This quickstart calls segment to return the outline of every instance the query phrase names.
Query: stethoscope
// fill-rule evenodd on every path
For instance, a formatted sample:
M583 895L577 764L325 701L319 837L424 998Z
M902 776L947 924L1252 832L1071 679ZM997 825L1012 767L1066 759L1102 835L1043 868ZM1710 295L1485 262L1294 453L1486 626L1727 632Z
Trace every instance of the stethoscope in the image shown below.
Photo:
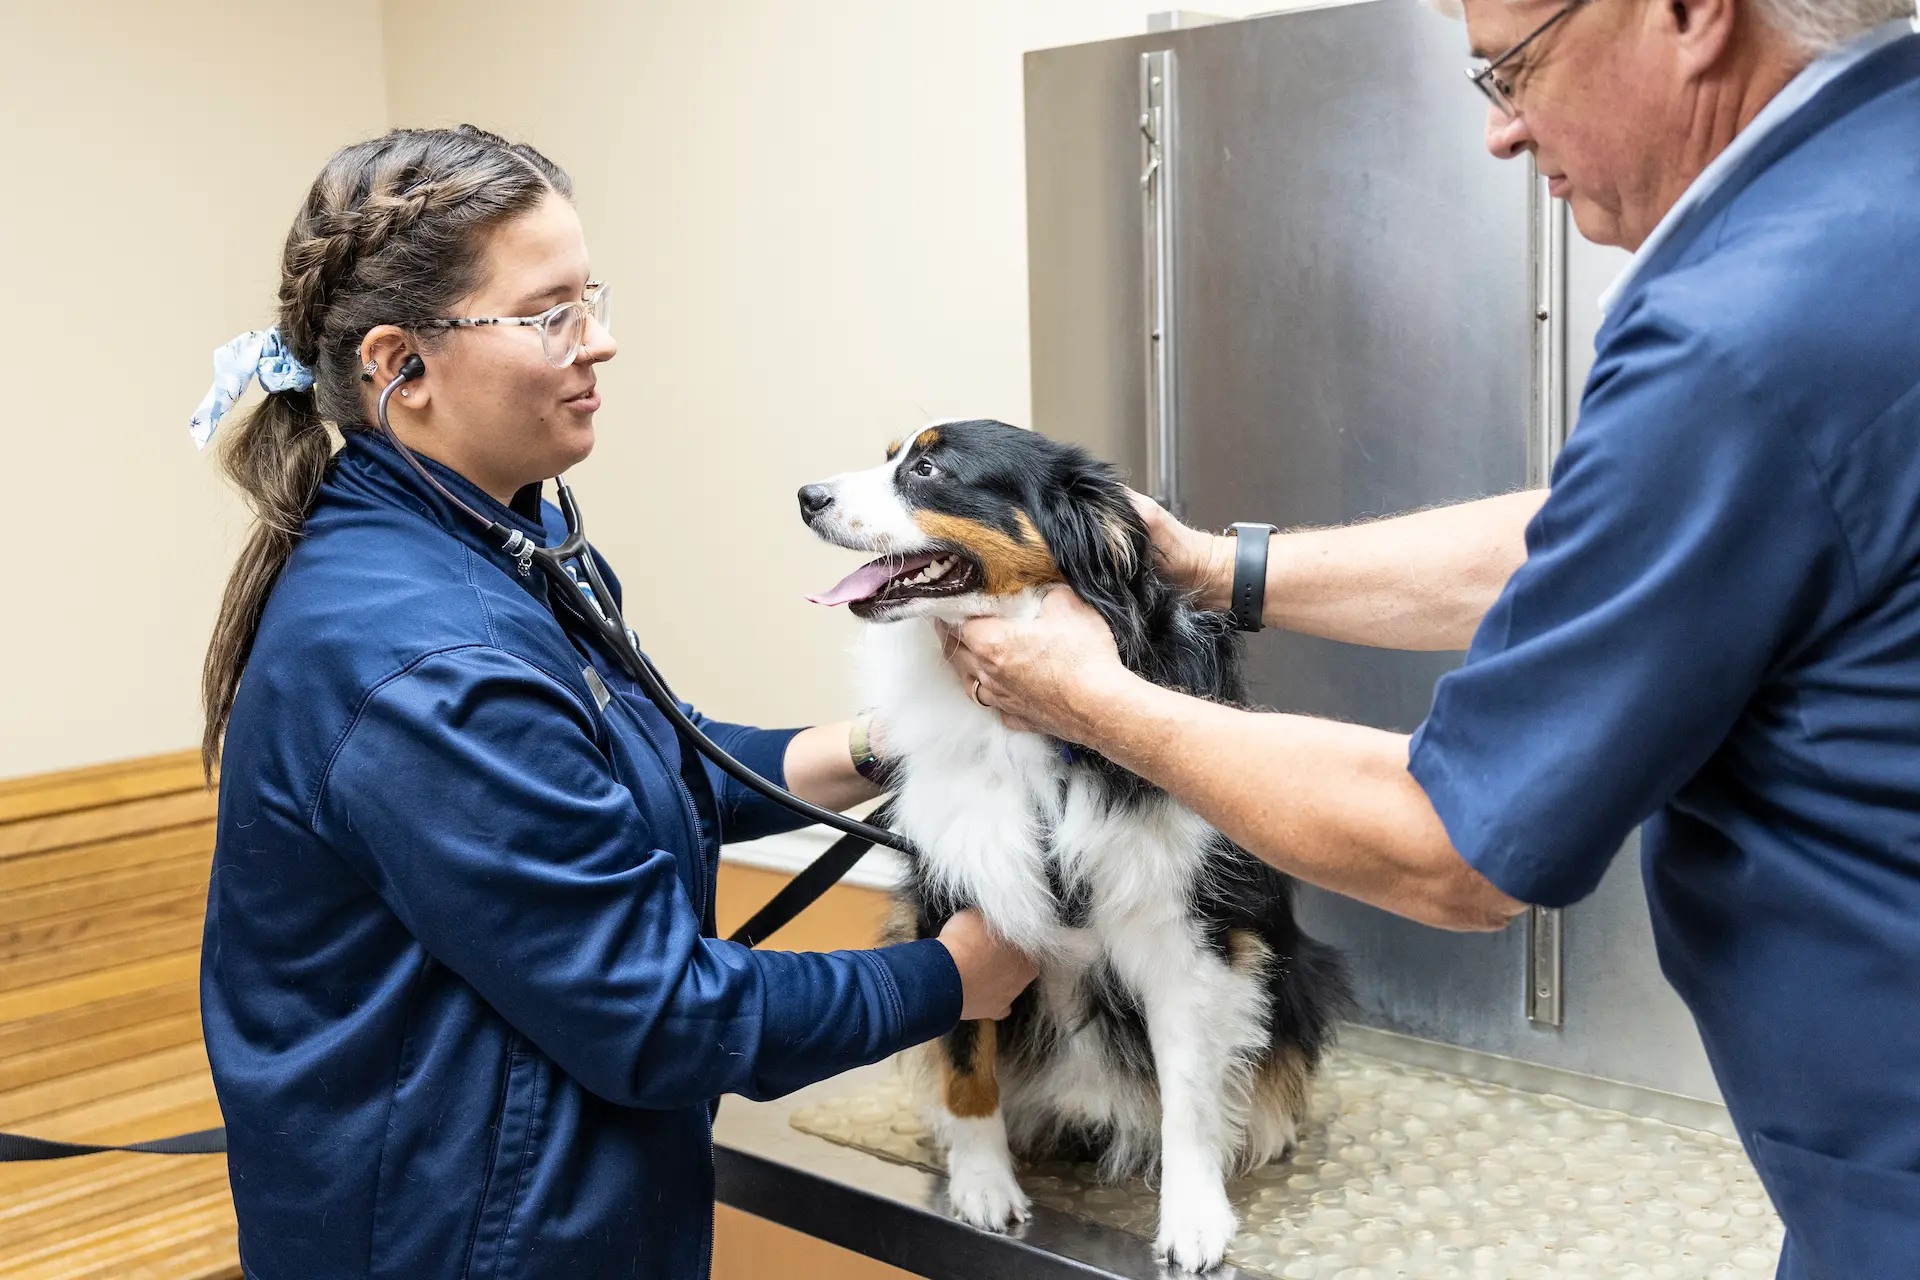
M717 744L690 719L649 659L641 652L598 568L585 536L578 506L563 476L555 476L556 498L568 534L559 546L547 547L475 510L443 485L396 436L388 417L388 402L397 389L426 372L422 357L410 354L377 398L377 420L382 433L418 475L481 530L483 536L514 561L520 578L538 568L547 580L553 598L600 641L684 740L730 777L790 811L845 834L912 855L912 845L895 833L810 803L754 772Z

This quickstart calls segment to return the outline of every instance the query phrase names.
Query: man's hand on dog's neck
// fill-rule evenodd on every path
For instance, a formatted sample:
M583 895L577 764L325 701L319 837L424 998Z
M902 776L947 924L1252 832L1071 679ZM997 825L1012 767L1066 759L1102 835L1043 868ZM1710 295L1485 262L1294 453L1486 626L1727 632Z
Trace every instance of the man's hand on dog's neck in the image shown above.
M1092 748L1098 713L1117 696L1125 682L1143 683L1123 666L1107 623L1070 590L1059 586L1047 591L1037 616L1027 620L980 616L954 627L939 622L944 651L970 692L975 679L981 681L976 700L999 712L1011 729L1041 733Z
M1461 860L1427 798L1409 771L1406 735L1303 716L1241 711L1156 686L1126 670L1103 619L1068 590L1056 587L1032 619L975 618L957 627L951 660L964 684L980 680L979 699L1016 727L1079 743L1161 787L1251 853L1300 879L1440 928L1497 930L1525 909Z

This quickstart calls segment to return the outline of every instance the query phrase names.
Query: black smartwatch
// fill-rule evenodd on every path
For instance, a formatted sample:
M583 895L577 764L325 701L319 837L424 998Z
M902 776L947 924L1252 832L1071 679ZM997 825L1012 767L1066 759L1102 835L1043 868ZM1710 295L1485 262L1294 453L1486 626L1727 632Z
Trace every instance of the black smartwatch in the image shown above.
M1237 629L1244 632L1256 632L1262 629L1267 566L1270 538L1277 530L1276 526L1263 523L1235 522L1226 531L1236 537L1236 548L1231 596L1231 612Z

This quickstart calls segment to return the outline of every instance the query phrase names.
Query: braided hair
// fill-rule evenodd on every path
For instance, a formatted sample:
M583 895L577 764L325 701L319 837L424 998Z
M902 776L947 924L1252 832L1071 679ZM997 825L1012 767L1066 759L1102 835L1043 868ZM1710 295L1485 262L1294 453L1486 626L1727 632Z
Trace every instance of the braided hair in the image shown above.
M282 256L278 328L292 355L316 374L311 390L271 393L227 434L222 467L246 500L256 519L228 581L203 667L203 765L211 781L237 688L269 594L301 533L334 453L329 424L340 432L367 428L359 375L359 348L368 330L386 323L408 328L441 315L480 285L488 232L554 194L571 198L571 182L563 171L534 149L466 124L453 129L402 129L337 151L315 179L289 233Z

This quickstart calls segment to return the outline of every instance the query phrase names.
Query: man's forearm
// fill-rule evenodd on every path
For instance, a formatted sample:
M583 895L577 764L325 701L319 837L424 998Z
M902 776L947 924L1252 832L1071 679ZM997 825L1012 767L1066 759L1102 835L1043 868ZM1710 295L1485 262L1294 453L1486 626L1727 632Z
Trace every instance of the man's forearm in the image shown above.
M1546 498L1545 489L1505 495L1338 528L1301 530L1274 535L1270 545L1263 619L1270 626L1350 643L1407 650L1465 650L1479 622L1525 557L1524 529ZM1215 579L1209 603L1223 602L1230 589L1233 541L1228 537L1211 558Z
M1247 850L1294 877L1430 925L1459 930L1498 930L1523 909L1463 861L1408 766L1406 737L1361 726L1291 715L1248 712L1213 704L1130 678L1102 700L1085 737L1091 747L1166 790Z

